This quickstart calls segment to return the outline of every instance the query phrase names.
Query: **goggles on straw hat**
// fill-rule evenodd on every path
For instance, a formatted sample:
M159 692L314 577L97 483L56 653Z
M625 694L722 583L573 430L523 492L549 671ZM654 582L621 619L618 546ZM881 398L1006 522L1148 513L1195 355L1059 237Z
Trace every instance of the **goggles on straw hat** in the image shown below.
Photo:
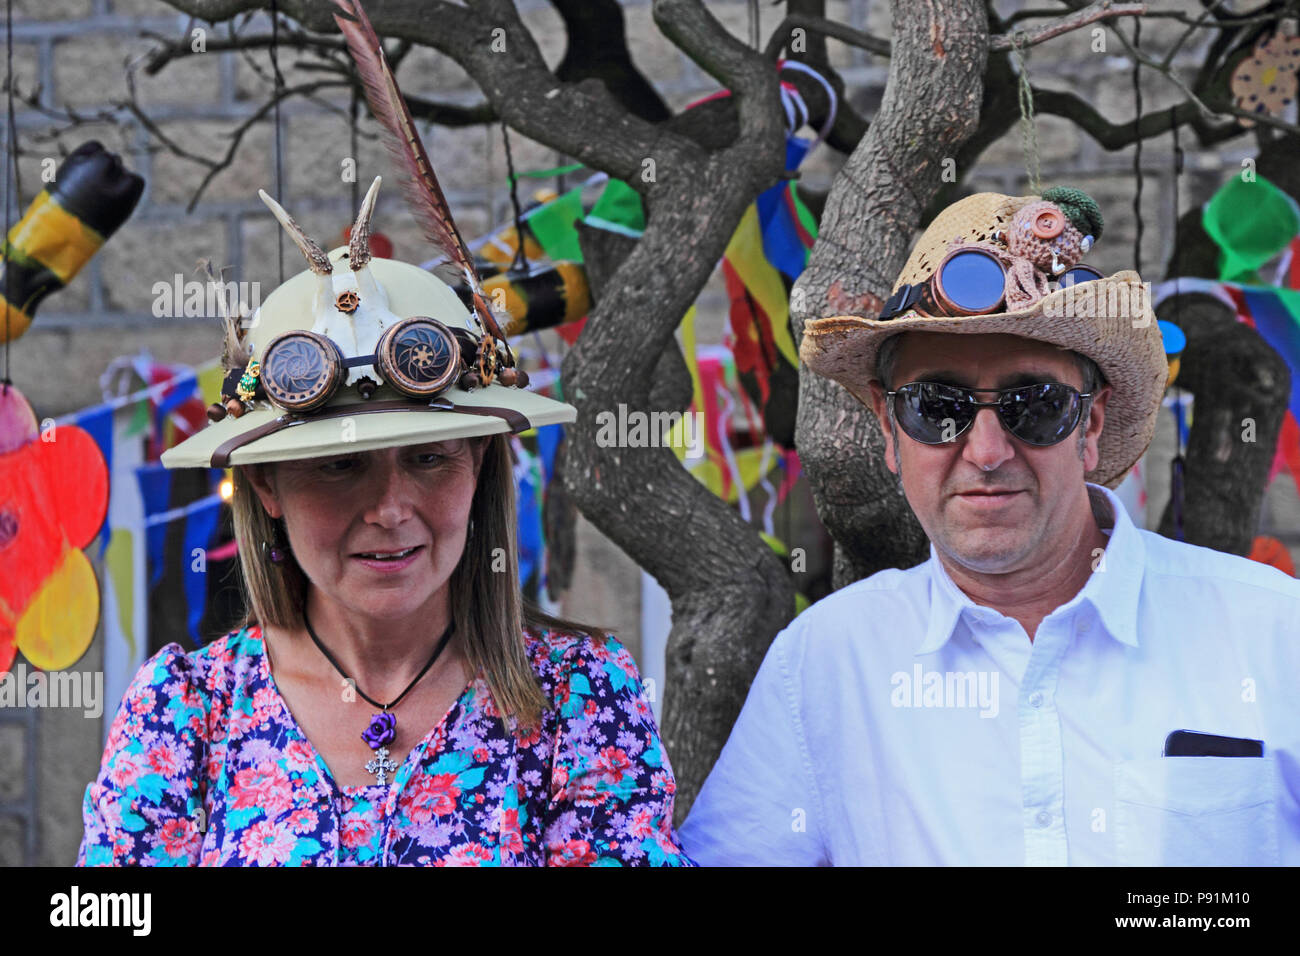
M1107 277L1081 261L1101 236L1102 218L1096 203L1081 190L1058 186L1038 196L1017 197L985 192L964 198L942 210L919 238L880 313L873 318L841 314L807 321L800 354L811 370L839 382L868 407L878 351L886 338L908 331L977 334L1009 334L1047 342L1093 359L1112 387L1095 467L1084 479L1115 488L1149 445L1169 372L1159 326L1139 274L1128 269ZM997 410L1004 427L1030 444L1055 444L1077 427L1087 396L1068 386L1058 389L963 389L942 383L909 383L890 397L919 435L950 441L981 407L972 392L998 392ZM934 435L933 423L946 420L946 435Z

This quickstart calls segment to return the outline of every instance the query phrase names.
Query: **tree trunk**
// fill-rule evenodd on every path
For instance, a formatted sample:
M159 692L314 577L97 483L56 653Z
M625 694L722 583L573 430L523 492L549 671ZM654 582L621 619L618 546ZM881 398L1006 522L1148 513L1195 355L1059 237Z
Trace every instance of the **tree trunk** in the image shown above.
M988 27L984 4L971 0L934 5L894 0L894 35L889 78L880 110L831 188L810 262L792 293L792 316L798 341L807 318L840 314L872 315L880 310L911 248L914 232L932 195L942 186L943 159L954 156L978 125L987 55ZM883 461L883 438L873 414L845 389L802 368L796 443L822 520L836 542L835 588L888 567L910 567L927 557L926 538Z

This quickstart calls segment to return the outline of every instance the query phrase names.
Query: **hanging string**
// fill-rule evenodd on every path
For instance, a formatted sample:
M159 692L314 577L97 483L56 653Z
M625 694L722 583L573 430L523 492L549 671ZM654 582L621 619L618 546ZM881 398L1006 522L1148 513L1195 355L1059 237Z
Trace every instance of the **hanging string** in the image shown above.
M354 164L351 188L351 206L353 216L360 207L360 197L359 188L360 184L359 159L359 141L358 134L359 112L359 89L355 84L352 88L350 111L350 155Z
M278 64L278 0L271 0L272 25L269 52L274 84L274 137L276 202L283 205L283 180L280 103L283 86L283 79ZM284 229L276 229L279 266L279 280L282 285L285 279L284 268Z
M1016 31L1013 37L1013 51L1019 72L1018 89L1018 98L1021 117L1022 144L1031 195L1041 195L1040 162L1033 108L1032 93L1029 82L1026 60L1020 45L1028 38L1023 31Z
M3 386L6 394L12 383L10 372L10 333L11 273L9 257L10 251L9 238L12 220L12 194L17 185L16 130L14 107L13 39L12 18L12 0L6 0L6 79L7 101L7 138L5 188L5 229L3 247L5 331L5 349Z
M512 157L508 128L502 119L501 124L503 136L508 174L508 179L513 210L516 244L515 254L509 271L513 273L529 271L524 251L524 238L521 205L519 201L517 179Z
M1134 256L1134 270L1141 274L1141 246L1143 235L1143 224L1141 202L1143 187L1142 160L1142 139L1140 132L1143 104L1140 82L1140 62L1135 55L1133 67L1133 83L1135 102L1135 142L1134 167L1136 186L1133 203L1135 223ZM1133 43L1135 54L1140 50L1140 37L1141 17L1134 17L1134 30Z
M1184 165L1184 155L1180 146L1178 125L1175 114L1175 107L1170 107L1170 121L1173 144L1173 173L1172 178L1174 247L1172 264L1174 277L1181 277L1180 262L1181 245L1178 241L1178 227L1180 211L1179 184ZM1181 309L1180 297L1174 297L1175 320L1176 325Z
M1175 385L1173 391L1176 433L1176 452L1171 465L1171 495L1173 522L1176 541L1184 541L1185 465L1183 438L1184 427L1181 389ZM1176 279L1181 279L1180 258L1180 245L1178 241L1179 203L1179 183L1183 168L1183 153L1179 141L1179 130L1173 106L1170 110L1170 121L1173 140L1173 173L1172 178L1174 247L1173 251L1172 272ZM1181 312L1181 295L1174 294L1174 321L1178 326Z

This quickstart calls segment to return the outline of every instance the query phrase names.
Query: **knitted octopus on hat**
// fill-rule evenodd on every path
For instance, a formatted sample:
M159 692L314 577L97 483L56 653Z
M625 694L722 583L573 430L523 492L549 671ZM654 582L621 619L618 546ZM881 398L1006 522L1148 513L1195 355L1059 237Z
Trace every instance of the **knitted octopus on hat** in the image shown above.
M1045 191L1040 198L1024 205L1013 215L1005 234L1006 253L1009 258L1005 291L1007 311L1017 311L1031 306L1049 292L1048 281L1078 264L1101 235L1103 222L1098 204L1082 190L1070 187L1055 187Z

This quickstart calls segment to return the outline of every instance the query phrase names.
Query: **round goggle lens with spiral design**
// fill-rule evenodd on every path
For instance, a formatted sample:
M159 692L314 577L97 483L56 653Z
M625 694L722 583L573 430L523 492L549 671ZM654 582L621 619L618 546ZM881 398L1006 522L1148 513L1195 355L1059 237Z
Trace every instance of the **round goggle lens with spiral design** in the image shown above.
M293 330L278 336L269 343L264 353L260 377L267 396L276 404L286 409L297 411L309 411L326 403L335 391L343 376L343 357L337 345L329 337L307 330Z

